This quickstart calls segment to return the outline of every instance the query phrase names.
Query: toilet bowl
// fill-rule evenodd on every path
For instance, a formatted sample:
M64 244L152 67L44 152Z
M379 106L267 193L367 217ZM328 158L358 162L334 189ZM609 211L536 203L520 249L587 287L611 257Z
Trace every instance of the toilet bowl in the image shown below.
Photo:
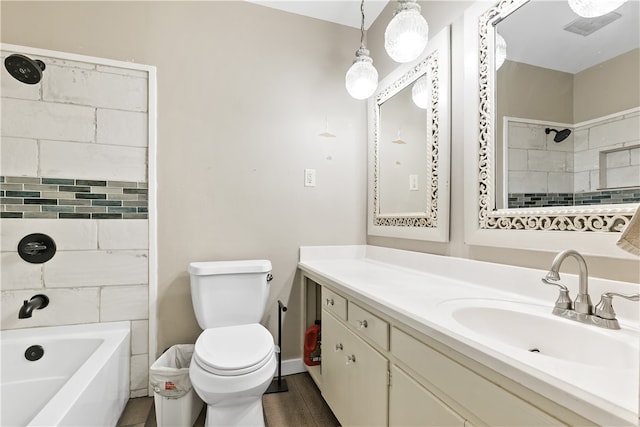
M189 370L189 375L194 389L207 406L206 426L264 426L262 396L270 384L275 374L277 361L273 337L267 329L258 323L264 313L269 287L271 264L267 261L230 261L226 262L190 263L192 301L196 317L203 331L197 340Z

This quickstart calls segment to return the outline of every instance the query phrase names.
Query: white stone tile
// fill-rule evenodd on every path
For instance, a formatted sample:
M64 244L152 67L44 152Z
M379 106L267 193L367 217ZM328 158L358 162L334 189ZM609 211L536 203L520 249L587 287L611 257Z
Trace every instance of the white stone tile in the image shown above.
M640 147L638 148L634 148L630 150L630 165L640 165Z
M148 319L148 285L138 285L136 286L114 286L104 287L101 289L100 306L100 321L103 322L123 320L139 320Z
M573 175L572 173L558 173L550 172L548 175L548 191L551 193L572 193L574 188Z
M589 149L589 129L581 129L579 130L575 130L574 135L573 133L574 139L574 152L585 151Z
M55 241L57 251L74 250L93 250L97 249L97 220L73 220L25 219L3 219L0 230L1 246L1 251L15 251L20 240L27 235L34 233L40 233L48 235Z
M147 79L91 70L85 70L52 65L43 76L43 100L48 101L59 102L133 111L147 111Z
M587 171L582 172L574 173L574 192L578 193L591 191L590 178L590 173L591 172Z
M142 181L146 180L147 149L143 148L119 146L111 146L95 144L86 144L56 141L40 141L40 163L41 175L54 178L72 176L76 178L108 180Z
M594 149L608 147L638 139L638 129L640 129L640 116L625 118L627 119L618 120L595 126L590 129L589 148Z
M629 150L621 150L617 151L605 153L606 165L607 168L614 168L625 167L630 165L630 161Z
M2 128L1 132L3 136L38 139L44 139L85 142L93 142L95 134L95 110L91 107L54 103L2 98Z
M607 169L607 187L610 188L634 186L640 186L640 169L636 166L627 166L629 167L613 168Z
M574 152L574 133L572 132L566 139L559 143L554 142L555 132L550 132L550 134L546 135L546 150L551 151L555 151ZM561 128L557 130L562 130Z
M19 176L36 177L38 168L38 145L36 140L32 139L15 138L7 137L2 137L0 140L0 174L6 176Z
M597 170L599 167L599 150L590 150L586 151L576 152L574 156L574 172L580 172L592 170Z
M98 322L99 317L98 302L99 288L86 288L76 289L39 289L12 291L3 291L1 298L1 329L13 329L29 327L90 323ZM24 301L39 293L47 295L50 301L48 306L43 309L34 311L31 318L23 319L18 319L18 312Z
M148 249L149 245L148 240L148 221L136 219L134 220L100 220L98 227L98 243L100 249Z
M97 65L96 68L98 71L115 74L130 76L132 77L147 78L148 74L146 71L141 70L137 70L125 68L109 66L101 65Z
M148 320L135 320L131 322L131 352L133 355L142 354L148 354Z
M527 150L521 149L508 149L508 171L522 171L527 170Z
M590 190L588 191L596 191L600 189L600 174L599 170L591 170L593 171L589 171L590 179Z
M0 255L0 287L2 290L21 289L30 289L43 287L42 272L42 264L34 264L24 261L18 254L14 247L14 252L2 252Z
M139 390L148 387L149 375L149 369L148 354L144 355L135 355L131 357L130 374L130 390Z
M533 171L560 172L564 172L568 169L567 158L567 154L563 152L559 152L535 150L528 150L528 170Z
M148 284L148 256L146 251L59 251L56 256L46 263L43 268L44 272L44 282L46 287L74 287L120 285Z
M543 150L546 144L544 131L538 125L514 124L512 123L509 128L508 139L508 145L510 148L531 149L536 149Z
M127 146L148 147L148 126L147 113L116 110L97 109L97 129L96 142L100 144L121 145Z
M527 193L529 192L544 193L548 192L547 185L547 172L509 172L509 193Z

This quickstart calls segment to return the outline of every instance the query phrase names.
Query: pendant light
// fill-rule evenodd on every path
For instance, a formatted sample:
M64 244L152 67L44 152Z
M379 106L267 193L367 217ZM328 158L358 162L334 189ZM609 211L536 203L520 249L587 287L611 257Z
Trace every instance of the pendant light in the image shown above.
M373 65L373 61L369 54L369 50L365 48L364 37L364 0L361 0L361 40L360 48L356 51L356 55L352 65L346 73L345 82L346 89L351 96L356 99L367 99L374 93L378 85L378 73Z
M619 7L627 1L625 0L569 0L568 3L572 10L580 16L586 18L593 18L601 16L611 12Z
M397 62L404 63L412 61L420 56L427 44L428 40L428 25L425 19L421 14L421 9L415 0L398 0L398 5L393 17L389 23L385 31L385 48L390 57Z

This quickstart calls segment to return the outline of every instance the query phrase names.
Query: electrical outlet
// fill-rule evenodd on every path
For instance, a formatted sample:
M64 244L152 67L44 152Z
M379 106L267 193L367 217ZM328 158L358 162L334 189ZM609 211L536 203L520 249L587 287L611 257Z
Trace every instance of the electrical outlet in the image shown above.
M409 190L412 191L417 191L419 190L418 181L418 175L416 174L412 174L410 175L409 176Z
M315 187L316 185L316 170L314 169L305 169L304 174L304 186L307 187Z

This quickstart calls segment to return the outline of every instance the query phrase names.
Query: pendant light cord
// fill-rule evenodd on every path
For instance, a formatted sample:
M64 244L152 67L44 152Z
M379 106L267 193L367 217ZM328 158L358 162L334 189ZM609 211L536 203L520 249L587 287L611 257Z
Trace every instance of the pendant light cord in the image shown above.
M362 15L361 24L361 47L365 48L364 41L364 23L365 19L364 8L364 0L362 0L361 3L361 17Z

